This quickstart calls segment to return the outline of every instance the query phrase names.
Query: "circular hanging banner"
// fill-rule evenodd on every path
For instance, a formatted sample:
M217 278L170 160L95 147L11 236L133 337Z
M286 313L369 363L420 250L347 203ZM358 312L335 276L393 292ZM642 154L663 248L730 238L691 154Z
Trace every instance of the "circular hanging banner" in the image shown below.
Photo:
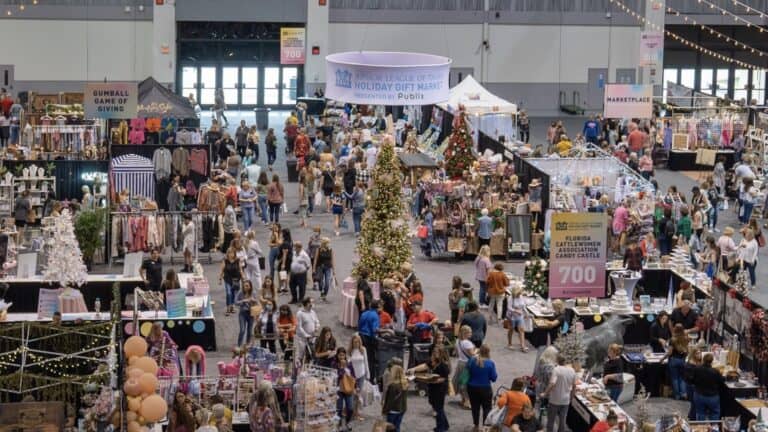
M325 96L330 99L350 103L376 105L428 105L447 101L449 97L449 73L452 60L446 57L420 53L359 51L331 54L326 57L326 87Z

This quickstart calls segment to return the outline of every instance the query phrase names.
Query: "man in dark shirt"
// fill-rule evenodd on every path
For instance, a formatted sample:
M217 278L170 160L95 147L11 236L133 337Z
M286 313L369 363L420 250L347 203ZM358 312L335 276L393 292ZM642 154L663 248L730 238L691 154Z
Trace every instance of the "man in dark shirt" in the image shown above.
M468 303L465 314L464 314L460 324L469 326L472 330L472 335L470 340L476 347L480 347L483 343L484 338L487 330L487 325L485 317L479 310L478 304L473 301Z
M674 328L675 324L681 324L687 333L695 333L699 330L696 327L696 323L699 315L691 308L691 302L688 300L684 300L680 307L674 309L670 318L670 328Z
M158 248L153 248L150 254L150 258L143 261L140 270L142 279L144 280L145 285L149 290L156 291L160 291L163 277L162 266L162 262Z
M373 382L378 377L377 362L377 354L378 350L377 346L376 337L380 328L380 320L378 312L380 305L379 300L373 300L369 305L369 309L362 314L359 319L359 332L363 344L366 350L367 354L368 365L370 373L369 379Z
M720 395L725 386L724 378L720 372L712 367L713 357L712 353L706 353L703 358L703 364L693 370L692 382L695 382L694 399L695 410L697 420L720 420Z

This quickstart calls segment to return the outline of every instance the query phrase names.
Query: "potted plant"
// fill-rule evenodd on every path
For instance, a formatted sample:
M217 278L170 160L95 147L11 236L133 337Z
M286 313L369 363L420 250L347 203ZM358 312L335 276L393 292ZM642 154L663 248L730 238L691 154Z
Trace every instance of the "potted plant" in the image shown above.
M83 255L83 260L90 272L95 253L103 244L102 239L102 235L105 225L105 209L100 209L88 210L78 212L74 224L75 236L78 242Z

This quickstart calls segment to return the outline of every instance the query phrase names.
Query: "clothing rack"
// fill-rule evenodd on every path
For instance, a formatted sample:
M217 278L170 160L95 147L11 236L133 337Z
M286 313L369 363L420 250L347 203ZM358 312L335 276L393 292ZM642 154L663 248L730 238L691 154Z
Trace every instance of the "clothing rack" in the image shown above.
M113 229L113 222L116 218L136 216L177 217L181 219L184 215L191 215L195 224L194 239L195 247L193 260L201 262L200 244L202 240L202 219L206 217L222 217L218 212L188 211L169 211L147 210L137 210L128 212L110 212L110 219L108 223L107 238L107 255L109 264L115 263L117 256L112 253L112 243L114 234ZM168 260L169 264L184 263L183 249L180 253L174 250L174 245L164 243L161 249L161 253L168 251L169 255ZM214 262L213 252L216 248L209 248L207 253L202 253L206 263L211 264ZM194 219L199 217L199 222ZM167 233L163 238L168 238Z

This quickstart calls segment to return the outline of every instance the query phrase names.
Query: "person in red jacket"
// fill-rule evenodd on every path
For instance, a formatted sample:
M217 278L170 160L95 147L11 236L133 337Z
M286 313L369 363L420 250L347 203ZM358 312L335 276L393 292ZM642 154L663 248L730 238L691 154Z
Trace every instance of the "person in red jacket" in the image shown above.
M310 145L310 141L305 132L305 128L300 128L298 134L295 139L294 144L294 153L297 160L297 169L300 170L304 166L306 161L306 157L309 153Z
M618 417L615 412L611 410L607 415L605 420L598 421L590 430L590 432L606 432L621 431L622 429L618 424Z

